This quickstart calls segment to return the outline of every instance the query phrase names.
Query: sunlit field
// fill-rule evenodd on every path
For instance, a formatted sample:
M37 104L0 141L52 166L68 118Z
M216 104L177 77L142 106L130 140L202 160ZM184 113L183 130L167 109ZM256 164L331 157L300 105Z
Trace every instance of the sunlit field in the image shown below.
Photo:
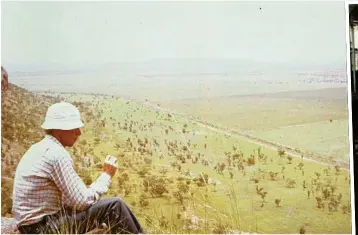
M322 156L331 156L335 161L347 162L349 157L348 145L348 115L346 93L346 88L334 88L330 89L326 89L307 91L283 92L264 95L237 96L220 98L179 100L161 103L163 107L174 110L179 113L196 117L199 120L205 120L219 125L232 130L240 130L262 139L298 149L302 152Z
M299 158L291 158L283 155L280 157L277 151L267 150L238 137L229 137L192 124L181 118L154 111L134 102L109 99L97 107L102 107L104 116L107 120L107 129L113 135L116 142L124 141L128 139L156 140L159 145L152 144L151 170L142 176L145 165L135 164L140 173L136 175L134 169L126 169L131 182L141 182L141 178L152 177L155 183L158 177L162 179L166 189L161 197L153 196L149 188L148 201L149 205L143 208L140 204L141 197L143 192L133 193L126 192L125 186L121 193L115 185L111 188L111 195L122 193L138 212L144 216L142 220L151 227L153 223L158 223L154 231L167 231L173 233L178 232L178 225L183 218L177 214L183 213L183 206L189 211L185 212L203 219L202 225L195 231L205 233L219 229L229 228L238 230L262 233L297 233L302 226L312 233L341 233L350 229L350 223L343 212L333 214L334 209L328 209L333 205L328 197L323 202L325 209L320 204L321 209L317 209L321 191L330 189L332 185L337 196L349 203L349 181L348 172L342 169L336 174L335 168L304 161ZM236 154L249 157L252 153L255 163L246 165L243 170L239 170L232 159L229 166L229 161ZM132 124L132 133L116 127L116 123L138 123L139 131L142 127L146 132L133 131L135 124ZM106 143L97 145L100 156L100 151L109 152L112 146L114 154L117 150L112 145L111 141L102 141ZM132 153L126 153L123 160L135 162L144 157ZM204 181L204 186L199 186L200 174L207 174L210 183ZM167 149L165 142L175 143L174 157ZM223 171L215 172L214 167L222 163L227 164ZM165 230L159 224L163 215L168 224ZM146 216L157 218L156 222L145 220ZM96 127L88 125L85 129L91 132ZM178 190L185 193L179 197L176 193ZM74 96L72 100L79 100L80 96ZM192 160L200 154L198 162ZM152 190L160 190L154 184ZM263 188L260 193L256 188ZM262 157L258 157L259 150ZM319 221L317 217L324 217Z

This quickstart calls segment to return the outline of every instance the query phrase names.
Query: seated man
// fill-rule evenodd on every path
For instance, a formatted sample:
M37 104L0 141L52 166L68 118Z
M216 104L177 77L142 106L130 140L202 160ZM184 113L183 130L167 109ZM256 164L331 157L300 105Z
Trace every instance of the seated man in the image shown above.
M99 199L108 190L111 180L117 169L117 164L114 157L108 155L104 165L103 172L93 184L88 188L74 170L73 162L69 153L64 147L72 147L81 133L80 129L84 125L80 118L80 111L70 103L60 102L49 107L42 127L46 132L46 136L39 142L31 146L21 159L17 168L14 182L13 197L13 211L15 215L15 220L21 233L85 233L105 223L110 233L144 233L142 228L136 218L128 207L120 198Z

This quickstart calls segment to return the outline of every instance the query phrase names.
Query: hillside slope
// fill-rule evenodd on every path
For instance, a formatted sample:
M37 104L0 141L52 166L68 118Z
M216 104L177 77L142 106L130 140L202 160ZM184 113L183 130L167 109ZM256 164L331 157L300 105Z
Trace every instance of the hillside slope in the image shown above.
M2 216L11 214L11 203L12 185L16 167L19 160L26 150L34 143L38 141L42 138L43 134L40 128L41 125L48 106L56 101L55 98L36 95L31 93L26 90L15 85L10 84L7 90L2 92L1 109L1 119L2 123L1 138L1 172L2 178L1 177L2 188L1 195L2 201Z

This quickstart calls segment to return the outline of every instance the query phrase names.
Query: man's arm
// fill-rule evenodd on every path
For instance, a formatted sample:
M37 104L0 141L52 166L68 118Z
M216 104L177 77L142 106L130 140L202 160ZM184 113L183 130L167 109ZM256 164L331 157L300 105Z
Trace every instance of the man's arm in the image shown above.
M78 210L84 210L95 203L99 200L100 196L107 192L111 179L110 175L104 172L88 189L82 180L75 171L73 167L73 163L71 158L62 156L55 159L53 163L53 169L52 178L61 191L62 193L65 204Z
M118 167L116 158L110 155L107 155L107 156L104 163L103 171L102 175L98 178L96 182L95 182L89 187L95 190L98 194L100 196L105 193L108 189L110 182L111 178L113 177L116 172Z
M105 172L103 172L97 179L97 180L90 185L90 187L93 191L97 193L99 197L101 196L108 191L109 185L110 185L112 176Z

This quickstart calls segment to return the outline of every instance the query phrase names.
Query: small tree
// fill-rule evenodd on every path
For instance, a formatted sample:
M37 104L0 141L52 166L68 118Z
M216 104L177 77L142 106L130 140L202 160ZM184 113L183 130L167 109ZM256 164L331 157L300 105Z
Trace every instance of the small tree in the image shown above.
M121 146L119 143L116 143L114 147L115 147L116 150L118 150L122 147Z
M249 167L250 166L255 165L255 157L256 156L252 155L247 159L247 163Z
M322 191L324 199L328 199L331 195L331 193L329 189L327 188L326 188Z
M275 199L275 203L277 207L281 207L280 206L281 199Z
M278 149L278 155L280 158L284 156L285 154L285 150L281 149Z
M274 181L276 180L276 176L278 175L278 172L273 172L271 171L269 172L270 178L273 182Z
M296 180L288 178L285 180L286 186L288 188L294 188L296 184Z
M338 207L338 202L334 199L332 198L330 202L328 204L328 208L330 212L337 211Z
M166 189L164 180L161 178L157 176L150 176L143 180L143 186L145 187L145 191L149 191L153 198L154 197L161 197L164 193L168 193L167 189Z
M179 191L183 193L187 193L189 190L189 185L188 185L186 180L185 184L183 181L179 181L181 182L178 182L177 187ZM189 182L190 184L190 181Z
M260 195L262 199L263 204L265 202L265 198L267 194L267 192L262 192Z
M340 167L341 166L337 165L335 167L336 172L335 173L337 177L340 173Z
M303 189L304 191L307 187L306 180L304 180L302 184Z
M298 164L299 171L300 169L302 171L303 166L304 168L304 162L303 164L302 162Z
M100 143L100 140L97 136L94 140L94 144L97 145Z
M316 196L315 200L316 198L317 208L322 208L323 206L322 198L318 196Z
M350 208L348 208L350 207L346 205L342 205L341 209L342 209L343 214L347 214L348 213Z

